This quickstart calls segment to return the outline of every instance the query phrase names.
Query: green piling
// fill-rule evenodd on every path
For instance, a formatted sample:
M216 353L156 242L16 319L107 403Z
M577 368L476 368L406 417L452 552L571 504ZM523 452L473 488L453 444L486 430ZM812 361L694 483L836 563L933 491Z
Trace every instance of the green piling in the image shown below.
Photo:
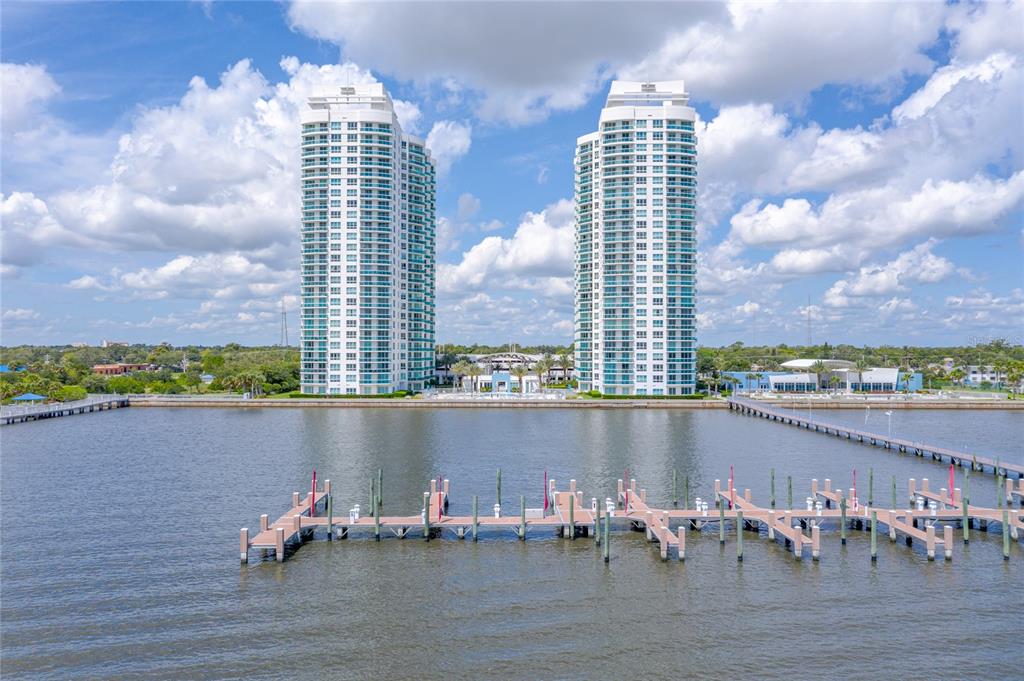
M1003 558L1006 562L1009 560L1010 550L1010 531L1008 519L1008 510L1004 507L1002 511L1002 527L1003 549Z
M896 477L892 475L891 486L891 509L895 510L897 507L897 494Z
M868 506L873 508L873 468L869 466L869 479L868 502Z
M964 474L964 488L962 498L964 506L965 505L969 504L970 496L970 470L966 470Z
M430 535L430 510L429 506L430 500L430 492L425 492L423 496L424 503L423 510L423 536L426 541L429 541Z
M1005 484L1003 481L1003 477L997 473L995 477L996 483L996 490L997 508L1004 508L1004 490Z
M601 505L599 502L597 508L595 518L594 531L595 543L599 546L601 542Z
M871 517L871 561L877 561L877 512L872 510Z
M673 505L678 508L678 499L677 476L677 470L673 469L672 483Z
M724 508L724 504L719 505L719 532L720 544L724 545L725 541L725 525Z
M961 499L962 513L962 523L963 541L964 545L969 544L969 524L970 526L968 504L966 498L962 497Z
M474 495L472 501L472 538L475 543L477 541L478 529L478 496Z
M520 500L521 510L520 517L519 540L525 540L526 534L526 520L525 497L524 495L520 495Z
M787 509L793 509L792 484L792 476L787 476L787 489L788 487L787 496Z
M684 477L684 509L689 509L689 488L690 488L688 475Z
M840 501L840 509L841 513L840 524L841 544L844 545L847 543L847 505L846 498L842 497Z
M773 467L771 470L771 485L770 504L773 509L776 507L776 498L775 475L775 470Z
M371 476L371 489L370 504L370 508L371 514L374 507L375 507L376 501L376 489L375 480Z
M382 510L383 502L382 496L383 484L383 477L382 468L378 468L377 485L377 499L378 505Z
M742 563L743 557L743 512L739 509L736 514L737 549L737 561Z
M575 539L575 535L574 510L576 497L575 494L570 494L569 499L568 518L570 539Z
M610 519L606 516L603 529L604 536L603 537L603 544L604 562L608 563L610 559Z

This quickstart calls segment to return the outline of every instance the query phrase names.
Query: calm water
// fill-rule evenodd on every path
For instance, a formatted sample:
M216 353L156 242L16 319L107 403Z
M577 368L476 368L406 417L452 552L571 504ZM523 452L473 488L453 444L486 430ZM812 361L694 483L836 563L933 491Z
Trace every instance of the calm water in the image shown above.
M747 534L744 563L736 564L733 539L722 549L715 535L690 535L686 563L663 562L639 534L612 536L612 562L606 566L589 538L571 542L539 534L525 543L485 534L481 541L310 542L284 562L237 563L238 527L256 527L260 512L277 518L289 505L291 491L308 489L310 469L332 479L340 508L366 502L377 467L385 469L384 501L387 512L417 513L427 479L441 474L452 479L453 513L467 513L473 493L493 504L495 467L503 468L503 497L514 506L523 492L532 506L541 504L544 469L563 483L575 476L587 495L608 496L627 467L654 503L670 503L673 467L705 498L733 463L739 488L752 487L757 502L767 500L770 468L776 467L781 500L791 473L797 500L807 495L812 476L847 486L855 466L861 491L873 466L876 498L888 500L890 475L898 478L900 503L905 503L907 477L946 480L945 466L722 411L199 409L132 409L8 427L1 430L0 505L2 512L2 668L3 678L278 678L426 679L697 678L746 675L750 678L1021 678L1020 639L1024 552L1015 544L1007 564L996 534L956 546L953 564L927 561L922 549L880 541L878 564L870 564L867 534L855 533L845 548L832 532L824 533L821 563L793 561L782 546ZM979 452L1021 455L1024 413L898 411L895 432L919 432L953 446L963 437L978 443ZM995 486L992 476L972 477L972 498L991 504ZM863 413L829 412L831 417L863 420Z

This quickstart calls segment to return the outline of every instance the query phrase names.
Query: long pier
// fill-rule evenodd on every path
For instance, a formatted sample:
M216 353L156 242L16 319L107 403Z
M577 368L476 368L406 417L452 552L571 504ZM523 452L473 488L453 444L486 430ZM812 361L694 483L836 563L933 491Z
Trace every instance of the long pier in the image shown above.
M1013 473L1019 479L1024 479L1024 465L1012 464L947 448L874 433L828 422L762 404L755 400L731 396L727 400L730 410L738 413L750 415L849 440L874 445L904 453L909 452L921 457L929 456L936 461L951 463L956 466L981 472L990 471L996 475L1008 476Z
M75 401L62 403L58 402L38 405L9 405L0 407L0 424L5 425L108 410L126 407L130 406L129 397L117 395L113 396L97 396Z
M258 532L240 529L240 561L245 564L254 550L283 562L289 548L295 549L318 534L330 541L360 536L377 540L417 537L427 541L447 536L476 542L481 532L507 534L521 540L544 532L572 540L593 536L606 562L610 559L611 530L644 532L649 543L656 544L661 558L685 560L687 535L692 531L703 537L716 529L721 545L734 536L738 560L743 560L743 542L746 532L784 545L798 561L809 552L813 560L819 560L822 552L821 532L837 530L844 545L850 529L871 532L871 560L877 559L877 533L883 528L894 543L901 535L907 546L922 545L930 561L939 555L952 560L954 531L959 528L965 545L972 530L1001 528L1004 560L1010 557L1010 541L1024 537L1024 519L1012 500L1024 501L1024 482L1006 485L1006 499L996 508L973 506L958 490L932 492L926 480L908 482L908 508L896 508L895 478L891 508L859 503L854 490L833 489L830 479L821 488L815 479L804 507L775 508L774 473L771 506L756 506L748 488L742 494L717 480L711 499L689 501L689 484L682 507L658 508L648 504L646 490L637 488L635 479L618 481L616 499L592 497L588 505L573 479L568 490L558 491L554 480L549 481L546 508L526 508L524 495L519 497L518 509L509 514L497 503L491 513L480 514L479 497L472 497L472 515L448 515L450 482L431 480L418 516L383 515L380 498L375 491L368 516L357 505L341 516L335 514L330 480L325 480L321 490L314 487L303 497L293 491L290 509L272 524L267 514L261 516Z

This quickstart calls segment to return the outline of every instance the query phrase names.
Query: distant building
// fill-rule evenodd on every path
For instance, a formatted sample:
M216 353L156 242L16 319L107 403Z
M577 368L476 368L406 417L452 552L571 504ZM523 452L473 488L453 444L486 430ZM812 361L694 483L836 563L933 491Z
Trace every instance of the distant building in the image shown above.
M993 366L971 365L962 367L965 375L964 382L969 385L975 386L979 386L984 383L995 384L1003 384L1008 381L1006 372L997 371Z
M128 342L117 341L113 341L104 339L101 343L101 348L121 347L125 347L130 346Z
M152 371L156 369L156 365L145 363L116 363L114 364L102 364L94 365L92 369L93 374L110 376L115 375L123 375L143 371Z
M801 393L829 390L844 392L891 393L902 391L917 391L923 388L923 378L921 373L901 373L898 368L871 368L861 372L857 371L853 363L843 360L819 360L808 359L785 362L781 366L788 371L724 372L722 374L736 380L736 392L768 392ZM821 386L817 374L807 371L819 361L828 369L821 377Z
M88 343L79 341L80 342L76 342L70 343L71 347L77 348L81 348L88 347Z
M520 379L506 371L497 370L487 375L483 375L476 378L476 389L483 392L500 393L511 393L515 392L525 394L537 392L540 386L538 378L534 373L524 376L520 384ZM469 377L461 377L462 389L469 391L473 389L473 379Z

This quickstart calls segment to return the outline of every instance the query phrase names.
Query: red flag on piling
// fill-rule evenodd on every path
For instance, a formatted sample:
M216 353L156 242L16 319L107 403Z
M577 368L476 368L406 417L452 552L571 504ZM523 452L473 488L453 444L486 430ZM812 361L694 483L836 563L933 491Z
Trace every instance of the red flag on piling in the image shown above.
M954 470L954 466L951 462L949 469L949 499L951 504L955 503L954 488L955 481Z
M544 472L544 513L546 514L549 508L548 480L548 475L546 469Z
M314 510L316 503L316 470L314 467L312 478L312 490L310 510L309 514L312 518L314 515Z

